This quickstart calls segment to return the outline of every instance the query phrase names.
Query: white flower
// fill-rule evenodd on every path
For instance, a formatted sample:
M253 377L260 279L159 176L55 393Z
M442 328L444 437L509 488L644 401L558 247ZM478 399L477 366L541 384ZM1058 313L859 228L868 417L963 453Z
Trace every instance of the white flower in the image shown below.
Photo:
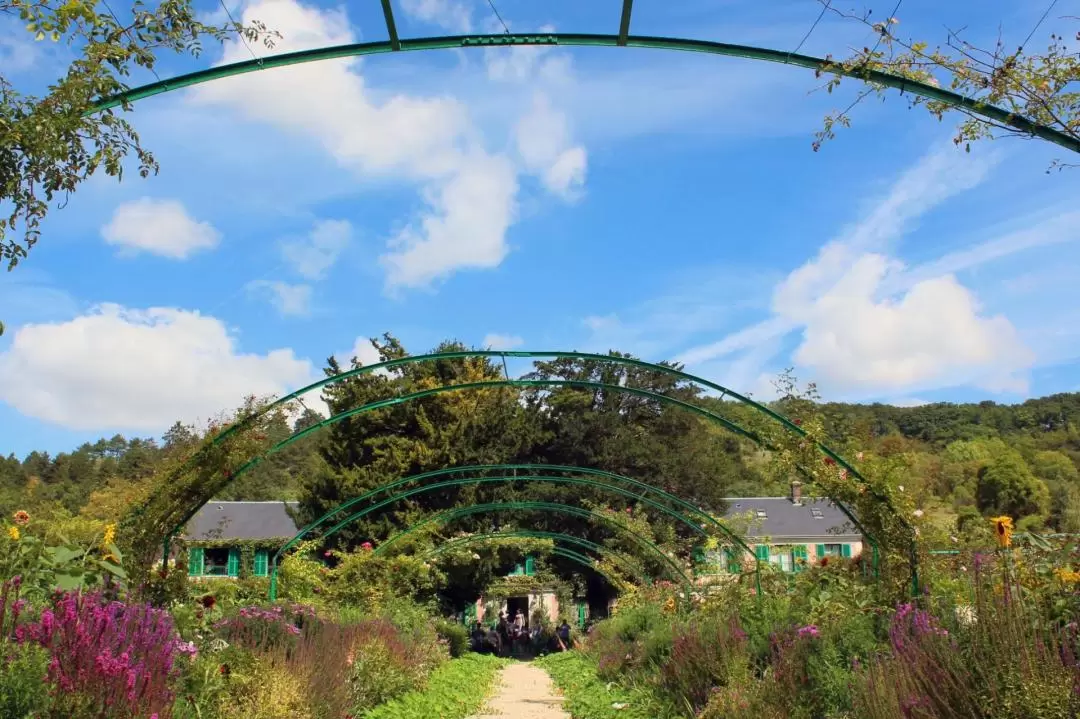
M898 488L898 489L900 492L904 492L905 490L903 485L899 485Z
M862 460L864 456L863 451L858 451L855 456L857 460Z
M917 510L914 510L913 515L917 518L921 518L923 515L923 510L919 509L915 509Z
M958 538L955 536L950 536L951 541L954 543L958 543Z

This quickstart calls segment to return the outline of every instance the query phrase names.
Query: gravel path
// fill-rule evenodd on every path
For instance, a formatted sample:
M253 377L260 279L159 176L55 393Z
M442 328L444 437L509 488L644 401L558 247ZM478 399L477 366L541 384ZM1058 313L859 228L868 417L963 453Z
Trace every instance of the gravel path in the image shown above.
M515 719L570 719L570 715L562 709L562 697L558 695L551 679L545 671L528 663L516 662L502 670L496 684L496 692L485 706L482 713L472 719L497 719L508 717Z

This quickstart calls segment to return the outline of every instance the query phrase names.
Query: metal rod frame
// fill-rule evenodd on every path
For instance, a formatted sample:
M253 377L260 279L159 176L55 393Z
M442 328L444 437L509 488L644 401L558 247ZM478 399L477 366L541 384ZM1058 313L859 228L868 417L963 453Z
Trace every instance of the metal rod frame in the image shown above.
M466 473L523 471L530 472L545 471L587 475L625 483L646 492L651 492L693 514L720 532L751 556L757 559L755 552L735 533L711 515L693 504L654 486L616 473L588 468L562 465L526 464L492 464L463 466L436 470L406 477L375 488L328 511L302 529L273 555L272 566L276 566L281 556L326 522L357 504L371 499L382 493L412 483L443 476ZM642 501L651 506L658 506L646 497L606 483L592 480L539 476L514 476L478 477L462 480L459 484L480 483L487 481L560 481L607 489ZM694 526L686 515L680 514L676 517L685 524ZM398 494L392 501L397 501L407 496ZM434 486L439 487L450 485L443 483ZM322 535L324 539L331 534ZM662 512L668 509L661 507Z
M753 409L777 423L785 430L805 438L807 432L785 416L729 388L669 366L636 359L602 354L564 351L521 351L463 350L408 356L354 368L322 379L292 392L227 427L206 443L178 468L169 479L178 481L184 472L197 465L202 456L234 434L252 425L268 413L299 399L306 393L354 377L422 362L482 357L513 358L547 358L595 361L648 370L700 385ZM769 445L754 433L719 415L676 398L633 388L594 382L559 380L507 380L440 387L379 401L340 413L298 432L248 461L212 491L218 491L271 454L323 427L359 413L383 408L445 391L496 386L535 387L572 386L603 389L640 396L681 407L705 417L767 449ZM870 487L863 476L843 457L824 444L817 443L818 450L848 472L849 477L870 489L872 497L894 510L891 500ZM912 593L917 596L919 586L916 541L912 525L897 512L896 517L911 534L910 557L912 569ZM171 540L212 496L206 496L198 505L191 508L164 538L163 561L167 563ZM832 500L867 538L872 547L874 567L877 573L878 543L840 501ZM143 507L158 499L174 482L168 481ZM132 516L136 520L143 510L141 506Z
M455 508L430 516L395 534L388 538L373 550L375 555L381 555L398 542L432 524L449 522L462 517L498 511L539 511L576 516L605 522L621 530L633 541L661 559L673 576L683 583L687 588L693 588L693 583L677 564L657 545L634 532L629 526L599 512L557 503L545 502L503 502L480 504Z
M268 69L318 61L396 52L478 47L550 45L595 47L620 47L697 52L791 65L844 76L906 92L975 114L1061 146L1074 152L1080 152L1080 140L1002 108L932 85L862 66L847 68L828 59L761 47L681 38L629 35L629 2L625 2L619 35L579 33L508 34L479 34L402 39L397 38L392 13L385 13L390 40L333 46L280 54L213 67L135 87L101 100L87 114L120 107L151 96L215 80ZM383 0L384 9L388 7L389 0Z
M508 538L541 539L548 539L557 542L561 541L580 546L600 554L608 555L629 577L633 577L640 573L642 568L631 565L619 552L582 538L562 533L533 530L514 530L503 532L480 533L467 536L453 538L422 552L420 557L437 556L452 549L478 541L498 540ZM643 577L646 583L651 583L651 578ZM562 549L556 545L555 549Z

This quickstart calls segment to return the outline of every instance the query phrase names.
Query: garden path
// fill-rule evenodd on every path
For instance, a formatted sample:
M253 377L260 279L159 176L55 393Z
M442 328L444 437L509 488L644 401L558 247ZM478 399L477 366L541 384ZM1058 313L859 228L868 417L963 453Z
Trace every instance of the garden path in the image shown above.
M484 713L472 719L500 719L506 717L517 719L570 719L570 715L562 709L563 698L557 694L552 681L546 672L538 667L522 662L515 662L502 670L496 684L496 694L485 704Z

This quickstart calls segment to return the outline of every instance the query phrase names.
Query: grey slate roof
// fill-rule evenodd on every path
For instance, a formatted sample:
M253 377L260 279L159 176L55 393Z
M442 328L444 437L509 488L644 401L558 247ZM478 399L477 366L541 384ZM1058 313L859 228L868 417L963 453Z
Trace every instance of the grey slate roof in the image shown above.
M185 534L188 539L197 540L292 538L298 531L296 524L286 512L285 507L295 508L298 503L275 501L260 502L240 501L212 501L201 508L189 522Z
M762 498L726 498L728 504L725 517L743 519L750 512L754 513L747 536L765 536L772 540L787 538L821 538L823 543L842 540L853 541L860 539L861 535L853 524L834 503L828 500L804 498L801 504L796 505L788 497L766 497ZM765 510L766 518L756 519L757 510ZM815 518L813 509L820 510L821 518Z
M758 498L726 498L728 505L725 516L741 523L751 513L749 536L765 536L775 541L787 538L820 539L824 544L830 541L857 541L862 537L850 520L828 499L805 499L797 506L788 497L762 497ZM186 537L194 540L291 538L300 530L285 510L286 505L295 508L298 502L285 502L211 501L199 510L187 526ZM767 517L758 519L756 515L758 510L764 510ZM813 509L820 510L821 518L815 518Z

